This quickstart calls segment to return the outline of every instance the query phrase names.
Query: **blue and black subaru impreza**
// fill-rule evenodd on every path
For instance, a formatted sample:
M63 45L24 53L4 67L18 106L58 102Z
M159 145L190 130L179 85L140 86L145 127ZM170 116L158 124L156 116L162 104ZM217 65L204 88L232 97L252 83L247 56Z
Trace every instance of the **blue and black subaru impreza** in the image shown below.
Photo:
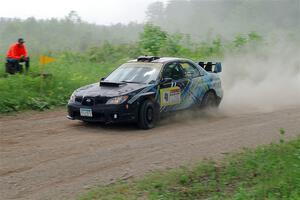
M222 71L221 63L203 62L196 63L188 59L166 57L142 56L134 60L129 61L119 67L106 77L101 79L100 83L96 83L82 87L74 91L70 98L68 105L68 118L73 120L75 119L90 122L103 122L107 123L116 122L131 121L135 122L143 129L149 129L154 127L160 116L166 113L190 108L194 106L201 108L211 106L217 107L220 104L223 94L220 77L216 74Z

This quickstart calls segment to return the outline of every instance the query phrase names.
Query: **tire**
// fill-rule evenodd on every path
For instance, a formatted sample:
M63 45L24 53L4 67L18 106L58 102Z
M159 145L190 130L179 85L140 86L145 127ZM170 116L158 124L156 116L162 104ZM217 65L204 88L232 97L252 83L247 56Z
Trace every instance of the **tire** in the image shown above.
M219 103L218 104L217 98L214 92L212 91L208 91L204 96L201 103L200 108L214 108L218 107Z
M12 63L8 63L8 61L5 65L6 71L5 69L6 73L12 74L15 74L16 72L15 67Z
M139 111L138 122L138 126L142 129L150 129L154 127L157 120L156 112L155 111L155 107L154 103L150 100L146 99L141 105Z

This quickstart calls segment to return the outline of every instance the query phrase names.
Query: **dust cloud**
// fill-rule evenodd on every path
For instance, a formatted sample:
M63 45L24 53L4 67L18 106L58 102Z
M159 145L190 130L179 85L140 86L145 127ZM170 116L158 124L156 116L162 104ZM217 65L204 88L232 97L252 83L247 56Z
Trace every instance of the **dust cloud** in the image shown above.
M223 65L223 72L220 74L222 81L224 92L224 97L219 109L226 114L233 114L253 112L267 112L297 105L300 105L300 58L299 43L282 41L271 41L260 47L245 52L243 51L238 53L226 55Z
M224 96L220 106L219 113L227 115L254 112L267 112L288 107L300 105L300 46L299 41L300 23L299 0L274 1L270 0L260 1L238 1L234 0L218 1L201 1L197 0L183 1L178 1L174 0L164 5L160 3L154 3L149 8L147 13L149 21L162 27L169 32L179 32L191 35L194 41L203 40L210 40L216 36L220 36L225 41L236 36L238 33L245 34L254 32L263 37L263 44L259 43L241 47L240 51L236 51L226 52L223 62L223 71L220 75L222 81L224 92ZM184 117L192 115L188 112ZM212 114L217 113L213 110Z
M203 110L193 109L182 111L167 118L163 118L162 123L167 123L171 121L188 123L190 119L200 119L196 123L206 123L211 120L213 121L227 117L243 114L272 112L277 110L296 107L299 108L300 104L300 45L295 41L267 41L263 44L252 45L245 49L243 48L237 52L227 52L222 63L223 67L223 71L219 74L221 79L224 95L221 103L219 109L210 108Z

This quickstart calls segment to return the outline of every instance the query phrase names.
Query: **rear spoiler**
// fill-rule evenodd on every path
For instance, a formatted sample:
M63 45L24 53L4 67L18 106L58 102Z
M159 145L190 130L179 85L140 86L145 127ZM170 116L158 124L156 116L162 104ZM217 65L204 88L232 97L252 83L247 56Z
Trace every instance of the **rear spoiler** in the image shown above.
M222 72L222 67L221 62L214 62L216 63L210 62L205 62L207 63L200 61L202 62L198 62L199 65L204 69L209 72L219 73Z

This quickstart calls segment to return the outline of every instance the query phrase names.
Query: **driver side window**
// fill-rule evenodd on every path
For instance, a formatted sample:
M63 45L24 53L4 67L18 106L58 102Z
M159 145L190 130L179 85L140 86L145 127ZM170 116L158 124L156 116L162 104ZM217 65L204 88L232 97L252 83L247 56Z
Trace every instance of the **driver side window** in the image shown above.
M173 62L168 64L164 67L164 69L162 75L163 78L172 78L174 80L178 80L184 78L185 74L184 71L181 66L178 62Z

